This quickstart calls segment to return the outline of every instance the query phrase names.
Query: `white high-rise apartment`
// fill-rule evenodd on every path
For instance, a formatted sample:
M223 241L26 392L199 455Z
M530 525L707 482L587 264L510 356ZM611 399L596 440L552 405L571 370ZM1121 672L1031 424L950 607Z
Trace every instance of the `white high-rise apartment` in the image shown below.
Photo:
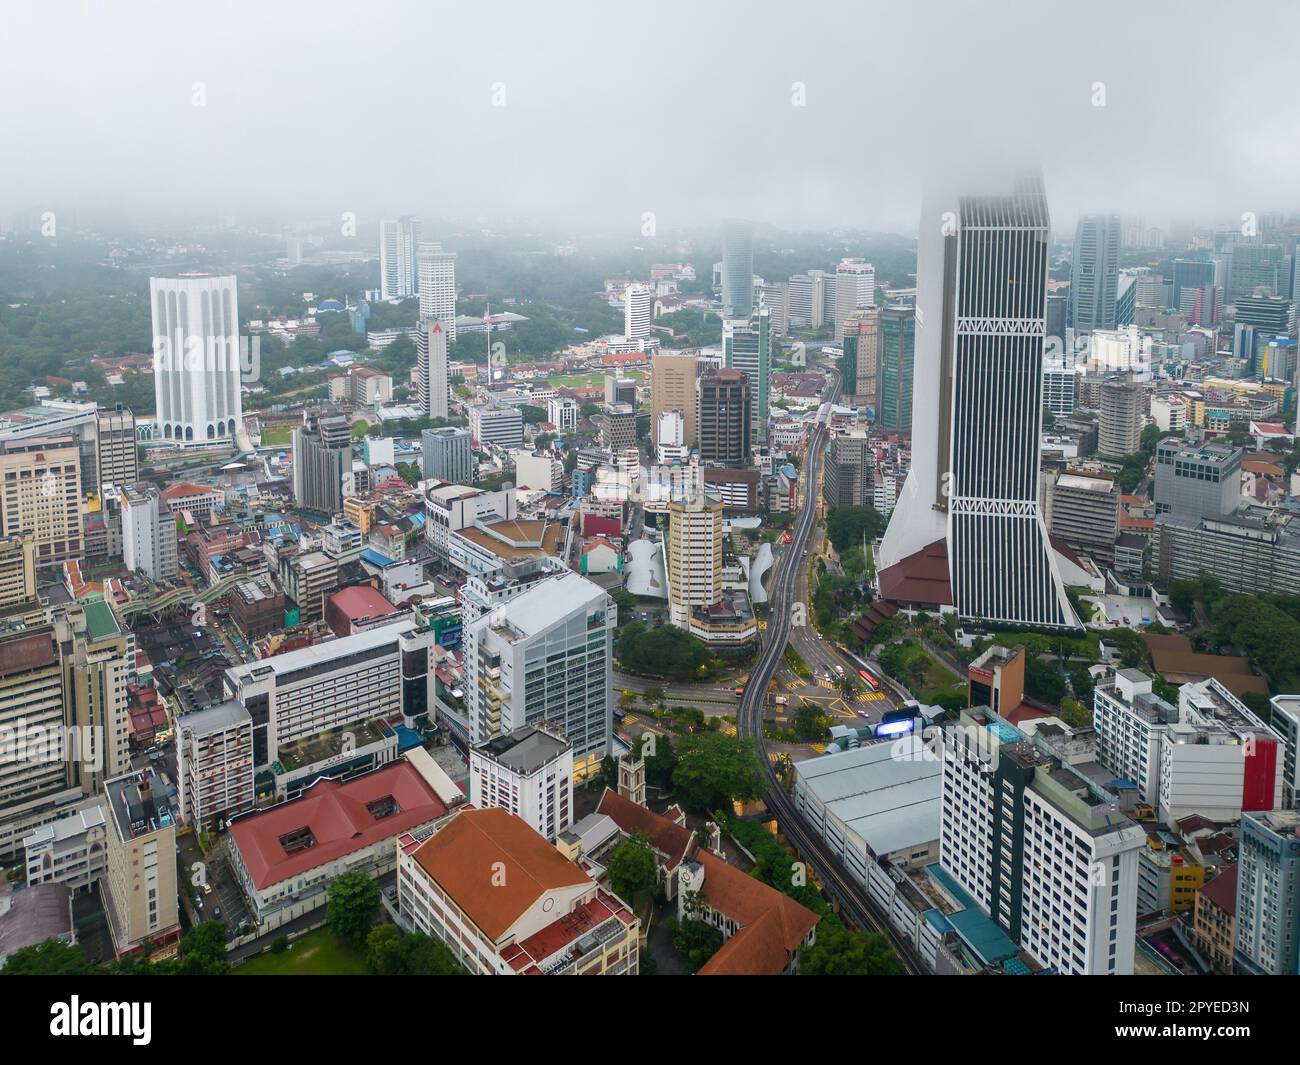
M470 801L478 808L499 807L519 817L540 834L552 842L572 824L573 759L571 747L559 731L548 727L527 726L470 749Z
M123 560L129 570L146 573L155 582L177 577L178 571L178 559L176 521L162 499L158 487L150 482L141 482L118 490L121 508Z
M874 266L860 258L843 258L836 269L834 336L837 341L843 339L845 322L855 310L874 308Z
M449 334L440 320L421 317L416 336L418 383L421 407L427 416L433 418L448 418L449 396L448 359L447 349Z
M570 397L557 397L549 398L547 402L547 419L563 433L576 431L580 413L580 408L576 401Z
M170 278L150 278L156 401L156 424L163 439L188 444L233 442L242 417L237 286L235 277L194 274Z
M646 286L633 284L626 288L624 298L624 334L629 340L642 341L649 337L653 318L654 292Z
M688 628L692 608L712 606L722 598L722 575L723 504L694 499L689 501L675 500L669 504L669 524L664 555L669 587L670 623L681 628Z
M381 221L380 230L380 258L381 280L380 292L382 300L403 299L415 295L418 290L418 275L416 265L416 253L420 240L421 224L418 218L405 216L398 219Z
M571 746L575 778L582 779L597 769L608 752L612 734L611 690L613 634L618 610L602 588L576 573L567 571L535 583L530 590L464 626L465 703L472 741L476 746L543 720L560 731Z
M442 322L447 332L448 342L454 342L456 338L456 310L455 253L444 251L440 243L419 243L417 255L418 287L421 317Z

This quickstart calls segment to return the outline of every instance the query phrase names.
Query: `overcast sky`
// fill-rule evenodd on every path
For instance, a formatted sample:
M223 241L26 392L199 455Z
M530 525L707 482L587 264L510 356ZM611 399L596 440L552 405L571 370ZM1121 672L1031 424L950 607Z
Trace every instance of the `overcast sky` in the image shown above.
M1056 229L1068 233L1079 211L1116 210L1166 220L1224 221L1297 204L1300 114L1296 67L1300 6L1290 3L961 3L708 0L627 3L352 0L230 2L12 0L6 5L4 61L0 65L0 211L75 207L87 220L125 209L145 219L191 212L253 220L328 218L353 210L363 222L404 212L504 227L533 219L581 229L636 233L650 211L661 233L739 213L782 227L841 226L914 231L926 172L961 170L976 153L1035 153L1042 165Z

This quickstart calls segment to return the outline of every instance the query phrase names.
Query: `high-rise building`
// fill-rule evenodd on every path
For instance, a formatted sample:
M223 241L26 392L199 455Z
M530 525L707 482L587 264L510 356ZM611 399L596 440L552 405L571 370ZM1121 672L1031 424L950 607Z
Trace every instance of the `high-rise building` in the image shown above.
M1241 821L1236 909L1235 966L1239 972L1256 975L1296 975L1300 968L1300 927L1296 916L1300 911L1300 810L1274 810L1244 814Z
M1099 561L1110 565L1114 558L1115 542L1119 532L1120 491L1114 480L1103 476L1062 471L1056 478L1051 488L1050 531L1070 546L1089 555Z
M872 308L875 304L875 289L874 266L860 258L843 258L837 267L835 278L835 295L834 336L837 341L843 339L846 321L855 310Z
M1134 968L1139 851L1146 845L1146 832L1119 811L1117 798L1036 746L1005 721L980 708L962 712L959 723L945 728L939 865L1013 941L1043 965L1065 975L1132 975Z
M423 430L421 434L422 448L422 472L424 479L434 479L457 484L472 484L475 479L475 464L469 428L460 427L444 427Z
M546 400L547 420L556 427L560 433L570 433L576 431L581 412L580 405L570 396L556 396Z
M688 629L692 608L712 606L722 598L722 579L723 503L696 499L671 501L669 505L669 521L664 553L668 582L669 620L673 625Z
M915 309L911 304L891 303L886 306L881 315L879 353L880 404L877 409L876 426L884 432L910 433L912 421L912 391L915 345Z
M420 243L421 224L419 219L407 216L392 220L383 220L380 225L380 271L381 275L380 296L382 300L405 299L417 294L418 288L417 250Z
M295 504L300 508L332 516L342 510L344 495L344 477L351 469L351 428L346 417L305 414L304 424L294 430L292 441L294 496Z
M627 286L624 296L624 334L630 341L643 341L649 337L653 318L655 295L651 288L637 283Z
M1235 304L1241 299L1254 295L1258 292L1288 301L1292 298L1291 287L1291 274L1292 264L1284 246L1276 244L1250 243L1238 241L1231 254L1231 280L1227 302Z
M1183 518L1218 518L1233 513L1240 498L1242 450L1225 444L1205 443L1172 438L1158 442L1156 450L1156 469L1154 481L1154 501L1157 514L1168 514Z
M150 278L153 338L156 425L163 439L184 444L233 443L242 417L237 283L234 276L185 275L175 278Z
M449 334L441 321L436 318L421 317L416 334L418 388L421 407L427 417L436 418L447 418L449 410L448 348Z
M1243 295L1237 299L1234 308L1234 321L1237 326L1247 325L1256 327L1257 334L1264 337L1287 334L1292 332L1295 310L1293 304L1287 299L1271 295Z
M79 448L71 436L49 438L34 437L0 442L0 538L29 533L33 536L36 566L43 567L81 558L84 552L83 529L80 499L81 481Z
M761 285L759 296L762 304L768 308L770 313L772 335L779 337L787 335L789 329L790 309L790 293L788 283L783 282Z
M559 730L571 746L575 779L585 779L609 752L612 733L611 699L613 634L618 611L604 590L578 574L568 571L539 581L504 607L494 609L464 626L465 707L474 746L544 721Z
M824 310L825 301L824 286L824 271L810 271L809 273L792 276L789 281L789 323L805 328L820 329L825 321Z
M724 317L749 318L753 309L753 224L744 220L730 219L723 222L722 302Z
M699 438L698 405L698 387L699 361L696 356L663 352L658 352L651 359L651 429L653 436L652 443L657 446L661 443L659 436L661 417L666 411L680 411L682 415L682 443L687 447L695 446Z
M118 403L115 408L98 410L96 418L98 492L102 497L104 484L128 485L138 481L138 458L135 419L132 410Z
M828 508L855 507L873 504L875 457L867 433L860 432L837 432L832 439L823 482L823 496Z
M515 408L500 408L483 405L471 405L468 410L471 436L482 445L492 444L507 449L517 448L523 445L523 416L521 411Z
M1104 381L1101 385L1101 403L1098 424L1098 454L1103 457L1120 458L1137 452L1140 444L1142 419L1140 386L1128 379L1117 378Z
M209 829L234 815L252 809L255 802L252 716L240 702L231 700L180 716L176 720L177 741L176 746L180 815L187 825L199 831Z
M637 405L637 387L635 379L619 377L615 375L606 375L604 379L604 401L606 405L622 404Z
M912 465L877 558L882 570L946 537L951 595L960 617L1073 629L1079 626L1066 594L1038 501L1046 290L1050 221L1040 177L1031 174L999 195L927 196L920 228L912 432ZM955 201L959 208L955 226L945 216Z
M503 809L523 820L540 835L551 841L569 828L573 821L573 757L571 747L558 729L540 723L536 726L529 725L470 749L470 802L479 809L494 807Z
M747 376L738 370L725 368L707 371L700 377L699 412L700 427L699 434L700 456L702 462L734 467L747 466L751 455L750 426L752 422L752 406L750 382Z
M1176 309L1181 306L1182 291L1184 288L1197 289L1215 285L1216 267L1212 261L1196 259L1174 259L1171 283L1171 306Z
M1071 271L1070 300L1070 323L1077 334L1091 333L1095 329L1114 329L1116 324L1116 304L1118 293L1118 264L1120 244L1120 221L1118 215L1087 215L1080 218L1076 231Z
M753 415L751 422L751 438L754 443L764 442L769 412L769 400L771 373L771 349L770 316L766 307L760 306L749 320L731 319L724 320L722 338L725 367L742 371L750 379Z
M441 243L425 243L418 244L417 255L417 269L420 318L442 322L449 342L456 341L456 301L457 293L455 277L456 254L442 250Z
M106 800L108 808L106 896L110 930L118 957L147 945L173 940L180 935L177 878L176 812L172 807L168 788L155 768L147 767L106 782Z
M0 537L0 612L7 613L8 608L35 602L36 597L35 543L32 534L19 532Z
M155 581L171 580L178 575L177 531L176 520L166 505L157 486L149 481L120 487L123 561L129 570L143 573Z
M877 308L851 311L841 325L843 330L843 355L840 367L840 390L842 395L874 412L878 410L880 399L879 353L881 313Z

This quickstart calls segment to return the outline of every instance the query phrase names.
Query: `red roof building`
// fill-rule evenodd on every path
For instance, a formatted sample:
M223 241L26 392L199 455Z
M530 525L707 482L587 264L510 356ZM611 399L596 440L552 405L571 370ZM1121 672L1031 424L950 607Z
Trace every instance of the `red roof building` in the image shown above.
M343 589L329 596L324 613L324 620L334 633L341 638L363 631L402 620L407 614L395 606L376 589L368 585L359 585Z

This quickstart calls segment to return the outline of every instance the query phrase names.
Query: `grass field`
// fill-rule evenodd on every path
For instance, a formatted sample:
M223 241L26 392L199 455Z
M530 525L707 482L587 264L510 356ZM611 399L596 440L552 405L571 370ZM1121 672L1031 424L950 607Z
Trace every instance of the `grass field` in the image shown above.
M264 429L261 435L262 446L288 446L291 442L293 428L289 426L275 426Z
M245 975L366 975L368 970L363 954L325 928L320 928L292 942L288 950L280 954L264 953L233 969L234 974Z
M615 373L614 367L607 371L598 370L575 374L548 377L547 382L550 387L557 388L581 388L592 387L603 388L606 372ZM618 371L620 375L641 383L645 378L645 373L637 369L627 371Z

